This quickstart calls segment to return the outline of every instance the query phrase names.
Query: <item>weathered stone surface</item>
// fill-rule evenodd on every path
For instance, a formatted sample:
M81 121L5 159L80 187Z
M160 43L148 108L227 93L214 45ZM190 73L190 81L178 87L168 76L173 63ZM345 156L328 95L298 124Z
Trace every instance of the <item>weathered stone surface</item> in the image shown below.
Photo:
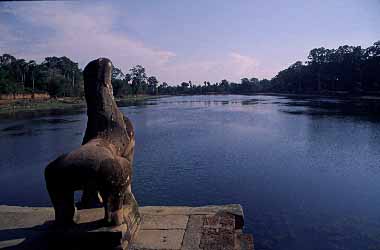
M233 250L235 246L235 224L234 217L230 214L224 213L221 213L211 216L210 215L205 217L202 229L201 230L200 248L206 250L214 250L218 249Z
M75 219L76 226L58 227L52 223L54 219L54 208L25 208L5 206L0 206L0 248L37 250L39 249L118 249L123 246L123 243L131 240L131 236L135 233L130 231L132 227L127 226L127 224L112 227L106 226L102 222L104 212L102 208L94 209L87 209L79 210Z
M112 227L104 227L100 226L95 222L89 223L79 224L75 227L62 229L63 227L49 228L46 236L46 240L49 244L49 249L117 249L121 249L124 243L128 243L130 238L126 224L121 225Z
M142 249L146 250L150 249L154 250L163 249L170 249L177 250L181 248L182 243L185 230L175 229L170 230L140 230L138 234L135 239L134 243L132 244L131 249L138 250L136 249L142 250Z
M200 242L202 234L203 220L204 222L205 216L206 215L190 215L186 231L186 233L183 240L183 245L181 249L182 250L200 250Z
M253 240L251 235L244 234L241 229L236 229L236 215L231 212L239 211L239 205L229 205L227 206L212 206L195 208L189 207L140 207L141 218L140 229L129 245L119 246L126 248L137 250L160 249L202 250L209 249L220 249L253 250ZM50 232L49 227L54 217L54 210L50 208L27 208L0 206L0 248L37 250L54 249L47 243L49 238L46 232ZM82 231L71 231L65 235L66 241L70 243L77 233L82 234L82 239L88 237L97 246L101 246L99 240L115 246L115 241L124 237L123 228L114 227L113 232L108 226L106 229L100 226L96 227L93 221L99 221L103 214L102 208L78 210L77 223L82 224ZM27 224L22 224L23 218L27 218ZM72 249L66 245L65 250ZM85 248L73 248L80 250ZM88 235L83 238L83 234Z
M188 216L184 215L158 215L144 214L142 218L143 223L141 225L140 229L143 230L160 229L158 230L179 229L186 229L187 224L188 220Z
M146 206L139 210L145 214L149 214L166 215L170 214L175 215L173 214L184 215L193 215L200 214L198 215L214 214L218 212L225 212L231 214L235 217L235 225L236 229L242 229L244 225L244 214L241 205L237 204L228 204L230 205L216 206L212 205L208 206L196 207L190 207L184 206L178 207L174 207Z
M24 207L12 206L0 205L0 230L3 230L15 228L28 228L36 226L42 224L46 221L50 221L50 220L54 219L54 209L50 207L48 208L38 208Z
M60 156L46 167L45 172L46 185L55 210L55 222L63 226L72 225L75 213L74 196L74 191L83 189L83 195L80 204L82 208L90 208L103 201L104 211L104 222L111 226L120 225L124 223L132 224L139 220L138 205L131 191L132 167L135 140L133 127L130 121L119 110L114 99L111 81L112 71L112 62L105 58L100 58L89 63L84 70L84 85L88 119L87 126L82 146L71 152Z
M139 208L143 218L141 225L141 229L137 237L132 242L132 248L136 250L161 249L201 250L216 249L245 249L253 250L253 244L252 237L242 233L243 221L243 212L240 205L235 204L234 205L195 207L145 207ZM179 218L187 218L187 223L185 228L181 244L179 246L178 241L181 235L178 231L178 222ZM168 219L172 217L172 224ZM158 218L162 217L161 222ZM149 237L149 241L145 240ZM167 242L171 242L170 246Z
M223 211L233 214L237 216L243 216L243 210L240 204L231 204L227 205L213 205L197 207L181 206L145 206L139 209L145 214L153 214L157 215L174 214L191 215L200 214L214 214L218 212Z

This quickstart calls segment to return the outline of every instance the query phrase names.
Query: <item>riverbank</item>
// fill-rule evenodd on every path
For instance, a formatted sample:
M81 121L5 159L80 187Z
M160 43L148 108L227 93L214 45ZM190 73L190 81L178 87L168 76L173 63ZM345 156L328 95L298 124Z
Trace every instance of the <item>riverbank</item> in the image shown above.
M86 107L85 99L80 98L67 97L63 98L37 99L18 100L0 103L0 117L5 118L12 117L16 117L19 115L27 115L28 113L32 114L41 112L42 114L47 112L58 113L65 111L72 112L79 112L83 111ZM150 99L161 98L166 96L162 95L152 96L145 95L140 96L129 96L121 98L116 98L116 101L119 106L124 106L143 101Z
M49 115L74 114L85 112L86 105L85 100L80 98L65 97L65 98L34 99L7 101L3 99L0 103L0 119L17 118L28 118ZM275 92L265 92L261 93L246 94L245 96L255 96L259 95L276 96L284 97L292 99L310 99L327 98L345 100L351 102L358 103L362 102L377 105L380 101L380 96L370 95L355 96L333 95L311 94L273 93ZM155 96L145 95L137 96L129 96L122 98L116 98L116 102L120 107L139 104L146 100L167 97L175 95L157 95ZM216 94L219 95L231 95L229 94Z

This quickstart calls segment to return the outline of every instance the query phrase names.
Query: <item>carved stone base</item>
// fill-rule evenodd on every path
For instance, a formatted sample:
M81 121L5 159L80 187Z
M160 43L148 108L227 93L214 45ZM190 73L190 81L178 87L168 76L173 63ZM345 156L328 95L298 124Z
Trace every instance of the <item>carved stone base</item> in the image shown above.
M133 214L128 215L131 219L121 227L112 228L108 227L104 228L95 222L103 218L103 209L97 209L79 210L79 225L68 230L52 228L51 223L54 219L54 208L37 208L0 206L0 249L15 250L70 250L97 249L106 250L110 249L151 250L213 250L217 249L230 250L254 250L252 235L243 232L244 218L242 207L236 204L231 205L198 207L140 207L141 223L138 215L133 219Z
M124 219L125 219L125 223L119 226L112 227L106 226L103 219L104 213L104 208L97 208L95 209L85 209L77 211L76 224L69 227L55 227L52 225L49 231L49 246L53 249L113 249L122 250L126 249L134 237L139 228L140 221L140 217L138 213L133 213L126 208Z

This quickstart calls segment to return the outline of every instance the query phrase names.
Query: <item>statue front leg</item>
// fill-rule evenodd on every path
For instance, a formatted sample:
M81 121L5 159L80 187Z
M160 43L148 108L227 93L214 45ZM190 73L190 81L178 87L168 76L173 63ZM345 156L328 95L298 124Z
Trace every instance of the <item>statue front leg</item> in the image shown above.
M128 177L120 163L117 159L107 159L102 161L99 168L98 175L97 183L99 187L99 191L102 198L105 211L105 216L104 218L107 224L114 226L123 224L123 205L124 195L128 186L126 182Z
M127 190L124 196L123 209L124 221L127 225L130 233L132 236L137 229L138 225L140 222L140 217L138 204L132 192L131 191L131 185L129 185Z
M116 226L120 225L124 223L123 214L123 197L116 194L112 194L104 192L100 192L103 199L103 201L105 213L104 219L107 224L112 226Z
M92 208L96 207L100 207L104 204L103 203L102 199L96 187L94 186L87 186L83 189L83 193L79 204L78 205L79 208L82 209Z

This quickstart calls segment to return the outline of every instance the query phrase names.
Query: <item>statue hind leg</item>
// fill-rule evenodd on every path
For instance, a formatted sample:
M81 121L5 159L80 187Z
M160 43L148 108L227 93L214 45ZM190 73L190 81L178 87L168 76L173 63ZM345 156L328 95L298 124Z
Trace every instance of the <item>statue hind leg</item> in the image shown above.
M66 225L70 225L74 223L73 219L75 214L74 194L74 190L67 186L68 185L63 182L67 180L64 173L65 169L62 169L59 165L60 160L64 156L62 156L57 159L48 165L45 171L45 176L46 184L49 195L54 207L55 213L55 220L57 224Z
M75 207L74 202L74 192L60 191L53 190L49 192L54 207L55 213L55 220L57 224L64 225L70 225L74 224Z
M107 223L114 226L123 224L123 206L124 196L127 191L128 185L128 174L117 159L108 159L102 161L100 165L100 169L98 175L99 192L103 201L105 212L104 218Z

